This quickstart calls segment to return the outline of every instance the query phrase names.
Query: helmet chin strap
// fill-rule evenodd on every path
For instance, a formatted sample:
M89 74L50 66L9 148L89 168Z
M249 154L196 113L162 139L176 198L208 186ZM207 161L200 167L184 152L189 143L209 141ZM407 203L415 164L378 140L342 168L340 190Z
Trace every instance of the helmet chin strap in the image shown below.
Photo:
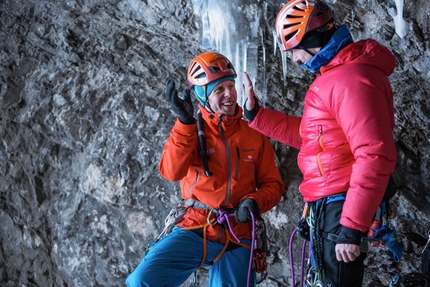
M315 57L315 54L311 52L306 48L302 47L299 47L302 49L313 57L314 55Z
M211 113L215 114L214 110L212 109L208 101L206 101L205 106L205 108L209 110Z

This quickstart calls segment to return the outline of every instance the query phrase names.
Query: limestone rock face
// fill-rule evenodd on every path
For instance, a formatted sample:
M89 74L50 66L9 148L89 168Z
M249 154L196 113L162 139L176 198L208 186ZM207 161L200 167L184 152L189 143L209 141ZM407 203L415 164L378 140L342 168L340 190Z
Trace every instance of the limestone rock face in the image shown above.
M180 199L178 184L167 181L159 175L158 164L163 146L176 119L163 95L167 78L174 80L181 90L186 87L186 70L191 59L202 51L202 15L197 13L194 1L144 0L25 0L2 0L0 4L0 176L0 286L123 286L126 277L142 259L144 249L163 229L165 216ZM391 202L396 217L389 222L395 228L403 251L403 259L397 264L382 250L371 247L367 262L366 286L387 286L395 273L420 272L420 253L427 239L430 226L429 198L430 194L430 103L428 99L430 87L430 1L358 1L329 1L337 11L337 18L348 25L355 39L374 38L389 48L396 55L397 67L390 78L395 96L396 124L394 133L398 150L398 163L394 177L400 189ZM256 89L267 107L300 116L303 96L313 77L288 61L288 74L283 72L281 53L275 48L272 34L274 19L282 3L274 0L262 1L253 0L236 3L243 20L257 25L261 37L257 45ZM273 141L286 187L285 194L277 207L265 214L270 241L269 276L260 286L289 286L291 278L288 244L291 233L301 214L303 203L298 190L301 176L296 164L297 151ZM302 241L297 237L293 248L295 270L298 275ZM201 287L206 283L207 270L200 270Z

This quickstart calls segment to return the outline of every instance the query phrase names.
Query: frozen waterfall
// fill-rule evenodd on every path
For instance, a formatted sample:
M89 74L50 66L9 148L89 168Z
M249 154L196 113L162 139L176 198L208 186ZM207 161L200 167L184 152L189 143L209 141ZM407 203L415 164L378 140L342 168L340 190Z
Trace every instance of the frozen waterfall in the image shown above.
M263 104L265 101L265 50L263 41L264 37L261 27L262 18L265 14L264 11L265 3L263 6L263 10L255 4L244 6L239 0L221 1L199 0L192 0L195 13L201 17L202 48L206 51L216 51L226 56L233 64L237 73L236 86L238 93L238 103L242 106L244 101L242 83L242 75L243 71L247 72L255 86L259 83L261 88L258 95ZM263 65L263 72L258 71L259 64ZM263 49L260 52L259 47Z

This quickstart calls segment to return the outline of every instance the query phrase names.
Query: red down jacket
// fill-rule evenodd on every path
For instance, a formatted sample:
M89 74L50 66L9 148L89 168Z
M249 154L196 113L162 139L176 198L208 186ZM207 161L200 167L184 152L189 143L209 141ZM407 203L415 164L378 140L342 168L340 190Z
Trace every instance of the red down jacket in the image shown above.
M210 208L219 209L228 209L235 208L246 198L252 198L257 202L260 212L264 213L274 207L280 201L284 188L280 175L271 143L267 137L250 128L247 121L242 119L242 111L239 106L237 116L222 116L218 114L211 114L199 105L204 121L204 130L206 137L206 145L209 156L208 165L213 174L210 178L205 176L200 156L196 124L186 125L177 120L164 147L159 167L159 171L163 177L171 181L180 181L181 197L186 200L192 199L203 203ZM181 227L199 226L206 223L209 210L200 208L190 208L177 225ZM239 224L232 218L231 223L238 238L251 239L250 224ZM207 229L208 240L225 242L225 234L218 224Z
M288 115L261 107L255 119L250 123L251 127L276 140L299 149L298 164L303 174L303 181L299 187L305 202L312 202L327 196L346 191L347 195L340 222L343 226L364 232L367 231L384 194L390 174L394 171L396 163L396 150L392 132L394 127L394 114L392 90L388 78L395 68L395 58L389 50L374 40L369 39L353 43L344 48L328 63L320 69L320 73L307 91L304 101L304 110L301 118Z

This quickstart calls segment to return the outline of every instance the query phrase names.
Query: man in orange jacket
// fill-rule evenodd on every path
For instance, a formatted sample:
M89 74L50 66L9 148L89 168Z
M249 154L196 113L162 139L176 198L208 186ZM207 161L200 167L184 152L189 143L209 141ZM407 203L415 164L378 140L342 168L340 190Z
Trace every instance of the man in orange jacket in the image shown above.
M171 181L180 181L182 202L172 213L172 229L170 233L157 242L126 281L128 286L180 286L199 266L212 266L209 270L209 286L254 286L254 277L250 269L252 229L256 219L263 213L274 207L279 201L284 189L277 165L273 149L268 138L248 127L248 122L242 119L242 109L237 103L237 94L234 81L236 73L230 61L219 53L207 52L198 56L191 61L188 71L188 85L193 91L199 103L196 121L190 95L190 90L184 89L183 99L179 97L173 81L167 81L166 94L172 109L178 117L171 131L162 153L159 169L162 176Z

